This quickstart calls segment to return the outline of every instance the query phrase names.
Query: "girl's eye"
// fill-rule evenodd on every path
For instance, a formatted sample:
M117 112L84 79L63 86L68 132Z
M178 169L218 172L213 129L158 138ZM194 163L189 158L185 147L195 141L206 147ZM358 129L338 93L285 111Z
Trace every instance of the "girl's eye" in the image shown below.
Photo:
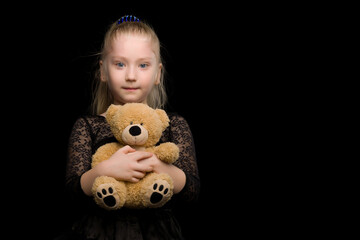
M147 64L140 64L140 66L139 64L140 68L146 68L147 66Z
M117 63L116 64L117 67L122 67L120 68L124 67L124 64L121 62Z

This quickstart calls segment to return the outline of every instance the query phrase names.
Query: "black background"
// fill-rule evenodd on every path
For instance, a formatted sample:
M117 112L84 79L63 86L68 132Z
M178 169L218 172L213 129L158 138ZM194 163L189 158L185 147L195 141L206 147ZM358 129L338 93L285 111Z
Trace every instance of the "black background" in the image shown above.
M270 71L267 61L273 48L269 29L275 29L267 25L257 12L258 8L241 5L232 5L199 7L176 5L170 6L129 7L119 3L102 5L85 6L58 5L54 4L37 6L31 5L31 11L15 11L5 30L7 34L3 36L4 50L11 51L3 69L7 76L3 91L4 110L10 117L4 118L14 126L15 134L10 133L8 150L14 157L15 169L13 173L21 184L22 194L15 199L19 213L15 215L14 225L28 227L29 235L39 238L50 239L70 226L72 213L63 195L67 142L74 121L83 114L87 113L91 98L91 85L97 62L94 54L98 53L107 27L123 15L131 14L147 21L154 27L163 46L162 52L168 77L169 107L185 117L193 133L197 154L201 183L200 202L179 212L179 218L184 227L184 235L190 239L199 239L204 236L232 235L235 231L239 236L251 233L253 237L264 232L254 230L270 217L264 213L269 205L266 184L258 184L261 178L259 173L270 164L261 162L269 148L257 148L268 140L269 123L273 120L269 110L275 108L268 100L273 96L266 91L272 86L266 76Z

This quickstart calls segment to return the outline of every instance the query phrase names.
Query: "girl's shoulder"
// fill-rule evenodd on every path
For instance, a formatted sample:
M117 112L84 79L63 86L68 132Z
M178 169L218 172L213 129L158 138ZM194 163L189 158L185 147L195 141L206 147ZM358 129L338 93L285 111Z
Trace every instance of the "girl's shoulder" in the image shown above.
M185 117L180 114L176 112L167 112L168 118L169 116L170 123L169 123L171 127L178 127L176 126L183 127L189 127L188 124L187 119L186 121Z
M105 117L98 115L82 115L78 117L77 118L74 124L75 129L76 128L88 128L92 130L94 130L98 128L103 126L107 123Z
M104 117L100 115L82 115L78 117L76 121L79 122L85 122L92 125L94 124L98 124L106 122L106 121L105 117Z
M170 120L170 122L176 121L185 120L185 118L183 116L176 112L167 112L167 114Z
M172 119L170 118L175 118L179 116L181 116L176 112L166 112L169 118Z

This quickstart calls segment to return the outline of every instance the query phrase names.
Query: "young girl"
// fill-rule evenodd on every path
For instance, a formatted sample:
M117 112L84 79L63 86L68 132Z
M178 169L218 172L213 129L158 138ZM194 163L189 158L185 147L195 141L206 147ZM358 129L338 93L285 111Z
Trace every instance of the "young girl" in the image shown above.
M94 98L92 106L93 114L79 118L74 124L69 140L68 157L66 172L66 188L72 196L72 203L76 212L76 220L73 225L71 233L60 239L129 239L133 240L142 239L184 239L178 221L173 214L173 207L194 201L198 198L200 184L193 140L189 126L184 118L174 113L168 113L170 120L170 126L165 130L159 143L170 141L176 143L180 150L180 158L173 164L166 164L162 162L153 154L147 152L137 151L128 146L123 147L111 157L91 169L91 162L92 156L99 147L107 143L116 141L105 118L106 110L110 104L123 104L133 102L145 103L154 108L164 108L167 98L164 86L164 68L160 54L160 42L154 30L146 23L133 16L124 16L111 25L105 36L99 62L99 68ZM108 211L96 205L91 192L92 185L96 177L103 175L110 176L123 181L136 182L143 178L146 173L151 171L170 174L174 183L174 194L171 200L161 208L137 209L122 208L114 211Z

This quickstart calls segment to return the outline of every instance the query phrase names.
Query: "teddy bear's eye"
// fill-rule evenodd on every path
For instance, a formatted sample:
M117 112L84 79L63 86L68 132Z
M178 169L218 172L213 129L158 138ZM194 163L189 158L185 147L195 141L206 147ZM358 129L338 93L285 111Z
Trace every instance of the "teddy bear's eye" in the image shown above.
M143 125L143 123L140 123L140 125Z
M130 124L131 126L133 123L133 121L131 121Z

